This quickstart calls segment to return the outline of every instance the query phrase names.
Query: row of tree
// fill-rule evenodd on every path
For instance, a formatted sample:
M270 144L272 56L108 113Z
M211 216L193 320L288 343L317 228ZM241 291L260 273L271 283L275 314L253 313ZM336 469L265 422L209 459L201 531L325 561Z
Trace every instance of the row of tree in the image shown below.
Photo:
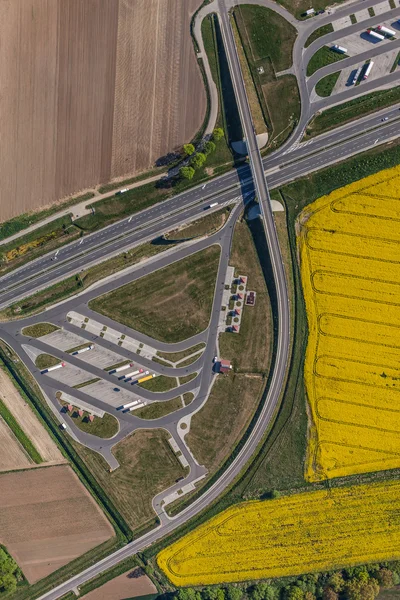
M16 590L18 582L23 578L20 570L17 564L11 556L6 551L3 547L0 547L0 597L5 597L11 594Z
M175 600L374 600L382 588L390 588L400 583L400 561L354 567L339 571L304 575L298 578L289 578L282 582L262 582L249 586L245 586L241 584L221 586L209 586L202 589L194 588L183 588L175 592Z
M184 154L186 157L190 157L189 164L180 168L179 172L180 176L184 179L192 180L196 170L203 167L209 155L216 150L216 144L224 137L224 132L222 128L216 128L213 132L211 139L203 144L202 152L196 152L195 148L193 144L185 144L183 147Z

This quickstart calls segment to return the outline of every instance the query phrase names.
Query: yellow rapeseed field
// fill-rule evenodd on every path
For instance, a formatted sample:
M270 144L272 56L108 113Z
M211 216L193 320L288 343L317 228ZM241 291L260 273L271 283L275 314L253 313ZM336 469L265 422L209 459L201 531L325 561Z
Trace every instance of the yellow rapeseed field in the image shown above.
M377 562L400 558L400 481L386 482L305 493L261 502L247 502L230 508L199 527L164 550L157 557L159 565L174 584L180 586L209 584L296 575L306 572L321 571L369 562Z
M364 472L400 467L400 189L400 167L395 167L347 186L319 199L301 213L298 225L302 280L309 325L309 336L305 366L305 381L312 419L310 430L306 477L312 481Z

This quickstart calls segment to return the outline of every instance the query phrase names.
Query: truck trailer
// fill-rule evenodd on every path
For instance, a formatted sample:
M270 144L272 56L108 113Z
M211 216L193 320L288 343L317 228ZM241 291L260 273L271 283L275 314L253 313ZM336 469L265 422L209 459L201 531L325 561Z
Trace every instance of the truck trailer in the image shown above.
M352 82L353 86L356 83L361 73L362 69L360 66L356 71L353 77Z
M157 376L154 374L151 375L148 375L138 380L138 384L140 384L153 378Z
M376 29L381 33L390 37L395 37L395 31L392 30L383 25L379 25Z
M133 366L133 363L129 363L125 365L123 365L121 366L116 368L109 371L109 374L114 374L126 369Z
M93 344L91 344L85 347L75 351L70 354L73 355L77 355L83 353L87 351L95 349Z
M370 36L380 41L384 40L385 38L385 36L371 29L368 29L367 32Z
M347 50L346 48L336 44L332 46L332 49L338 53L347 54Z
M41 374L45 374L49 372L53 371L66 366L66 362L62 362L58 364L45 369L41 371Z
M372 62L374 61L370 61L366 68L363 76L363 80L366 80L368 77L372 69L374 63Z

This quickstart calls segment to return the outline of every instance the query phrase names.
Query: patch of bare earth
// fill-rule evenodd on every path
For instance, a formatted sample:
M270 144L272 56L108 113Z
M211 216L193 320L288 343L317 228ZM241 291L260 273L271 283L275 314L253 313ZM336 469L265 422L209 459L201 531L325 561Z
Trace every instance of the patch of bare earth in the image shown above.
M84 600L124 600L127 598L134 598L140 596L144 596L152 594L157 594L157 588L146 575L137 575L138 568L127 572L107 582L107 583L86 595Z
M35 465L3 419L0 416L0 471L7 471L28 468Z
M32 583L44 577L113 536L114 530L90 495L69 466L63 465L0 475L0 543L6 546L21 568L28 581Z
M0 5L0 70L2 78L0 101L0 137L2 141L0 155L0 174L2 183L0 193L0 221L37 208L71 193L108 179L110 175L116 46L118 19L118 0L92 0L85 2L78 0L1 0Z
M20 426L36 448L45 463L58 464L66 462L57 446L31 409L27 402L21 396L4 370L0 367L0 398L15 418ZM4 471L10 469L5 468L4 459L4 455L0 453L0 470ZM28 465L23 466L35 466L30 459ZM0 441L0 449L6 447ZM17 465L15 468L22 468Z
M206 111L206 96L200 71L196 59L190 34L190 17L201 4L201 0L120 0L118 31L118 43L115 96L112 168L112 177L140 171L152 166L155 160L190 140L200 127Z

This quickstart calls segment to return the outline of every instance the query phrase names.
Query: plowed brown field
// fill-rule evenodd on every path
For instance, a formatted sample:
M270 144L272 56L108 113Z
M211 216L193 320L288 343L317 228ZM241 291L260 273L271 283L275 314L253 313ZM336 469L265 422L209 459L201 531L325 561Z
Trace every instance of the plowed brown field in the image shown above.
M202 0L48 0L1 0L0 5L0 71L2 75L0 102L0 136L2 140L0 155L0 220L41 207L65 196L122 174L133 173L151 166L158 157L189 140L200 126L205 113L206 99L201 76L196 62L189 31L190 16Z
M4 544L15 559L30 583L37 581L113 536L114 530L92 498L69 466L62 465L0 475L0 543Z

